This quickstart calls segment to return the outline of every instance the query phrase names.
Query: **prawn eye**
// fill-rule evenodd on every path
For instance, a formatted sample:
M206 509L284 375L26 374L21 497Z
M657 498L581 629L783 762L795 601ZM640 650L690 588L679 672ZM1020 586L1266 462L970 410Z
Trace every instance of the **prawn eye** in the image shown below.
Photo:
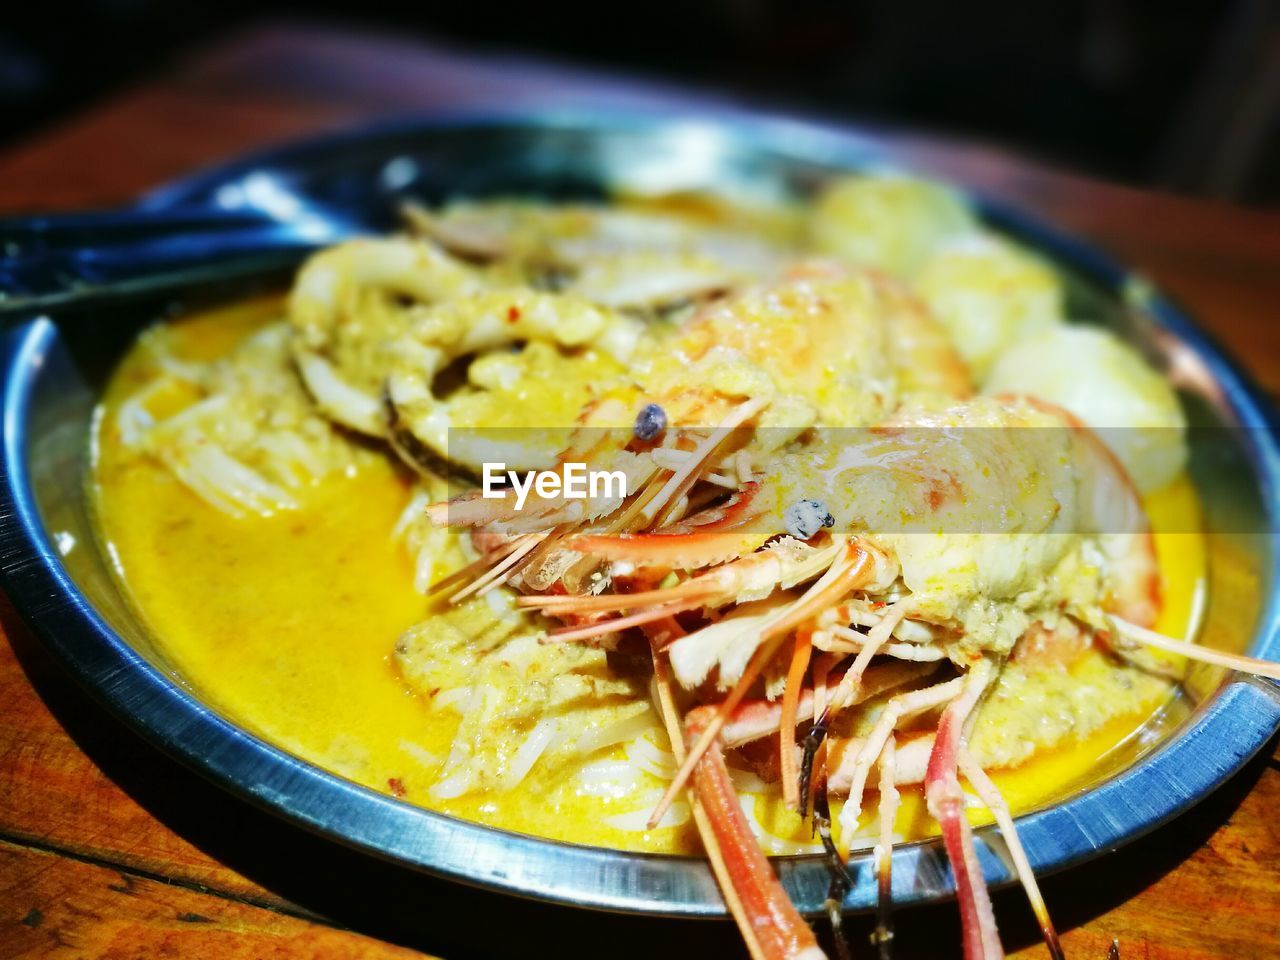
M634 426L634 435L638 440L647 442L659 436L667 428L667 417L663 408L655 403L650 403L641 409L637 415Z
M787 507L783 515L784 526L788 534L800 540L809 540L822 529L834 526L835 518L821 501L813 499L802 499Z

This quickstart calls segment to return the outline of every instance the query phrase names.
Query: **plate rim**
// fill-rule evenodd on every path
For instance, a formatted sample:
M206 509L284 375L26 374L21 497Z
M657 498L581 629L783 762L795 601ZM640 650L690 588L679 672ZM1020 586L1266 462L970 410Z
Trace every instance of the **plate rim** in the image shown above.
M235 726L140 656L106 623L75 586L40 519L26 459L31 398L45 356L58 345L56 321L43 315L9 331L0 350L4 468L0 491L0 582L22 618L97 700L150 742L235 795L320 835L390 861L477 886L540 900L610 911L684 917L727 917L709 868L701 858L625 852L564 843L491 828L402 802L323 770ZM1019 831L1037 873L1065 869L1156 829L1214 791L1249 761L1280 726L1280 686L1231 676L1206 701L1181 732L1120 773L1068 800L1018 818ZM731 111L674 116L666 111L587 112L510 110L444 112L385 121L258 151L184 177L143 197L136 209L153 211L176 205L241 171L356 139L512 123L534 128L647 129L676 122L705 124L749 146L762 142L780 153L838 166L865 167L868 158L893 158L861 135L814 123ZM1280 454L1274 433L1275 413L1258 389L1181 307L1153 289L1142 305L1158 324L1190 347L1218 384L1230 414L1248 429L1250 458L1267 514L1273 576L1250 651L1280 660L1280 604L1275 589L1280 570L1280 522L1277 518ZM964 190L984 218L1017 233L1119 296L1137 276L1094 244L1048 225L1013 206ZM950 872L936 840L900 846L894 853L895 900L903 904L950 897ZM805 913L819 913L826 891L825 869L816 854L773 859L785 886ZM996 886L1016 881L998 832L988 826L977 831L979 859L988 882ZM869 852L850 859L855 881L845 909L870 909L876 898ZM624 863L625 882L604 881ZM670 898L652 899L659 888ZM1192 749L1204 741L1214 749Z

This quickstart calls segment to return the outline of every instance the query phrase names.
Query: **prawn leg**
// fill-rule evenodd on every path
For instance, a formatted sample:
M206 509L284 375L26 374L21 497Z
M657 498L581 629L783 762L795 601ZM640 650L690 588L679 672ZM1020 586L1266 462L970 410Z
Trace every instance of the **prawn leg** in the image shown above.
M1017 832L1008 804L994 783L969 752L963 744L959 752L959 769L991 812L1001 831L1020 879L1041 929L1044 939L1052 960L1065 960L1060 942Z
M720 742L714 735L697 759L693 771L693 785L699 803L705 811L736 896L752 926L754 936L760 947L760 960L824 960L825 956L807 922L801 917L773 872L745 818L740 802L731 782ZM715 713L708 710L694 710L687 719L686 730L691 742L698 742L710 728L706 723Z
M889 639L897 626L906 616L908 608L904 602L894 605L868 633L867 642L832 693L825 709L815 721L805 739L800 780L802 798L812 777L812 767L818 750L829 731L831 714L846 707L855 700L862 683L863 676L871 661ZM802 799L800 812L803 817L805 813Z
M890 735L881 754L879 787L880 795L880 836L874 852L878 888L877 909L877 925L873 935L880 960L891 960L894 933L892 919L892 874L893 830L900 801L900 796L896 788L896 740Z
M965 799L957 775L965 725L995 671L992 662L984 659L972 668L965 679L964 690L943 709L926 775L926 800L929 811L939 824L948 858L951 864L961 916L964 960L997 960L1004 956L989 895L973 845L972 832L964 812Z

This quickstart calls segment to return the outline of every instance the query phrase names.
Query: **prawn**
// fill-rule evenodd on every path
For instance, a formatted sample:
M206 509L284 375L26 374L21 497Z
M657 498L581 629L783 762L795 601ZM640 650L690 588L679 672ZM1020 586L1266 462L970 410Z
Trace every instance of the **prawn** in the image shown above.
M967 764L966 727L1021 637L1065 623L1115 644L1142 641L1160 604L1152 536L1132 485L1119 462L1084 424L1052 405L1017 397L966 400L939 411L899 413L850 442L794 441L744 472L750 478L723 504L661 523L629 502L594 519L599 530L567 533L567 547L608 570L599 593L527 588L517 603L566 623L548 641L591 641L637 627L647 631L675 681L691 690L721 689L724 697L689 714L685 759L649 823L656 823L688 783L712 816L727 816L716 764L721 750L794 724L810 723L797 785L789 791L803 804L816 785L815 822L834 858L833 891L843 882L834 863L847 854L869 773L880 765L885 783L922 782L955 872L968 957L999 956L999 939L963 811L958 778ZM854 655L846 670L825 684L820 708L816 689L796 690L779 705L749 699L789 636L820 650ZM825 737L840 716L868 698L879 659L899 660L911 678L883 704L868 734L828 752L822 776L813 769ZM730 857L729 882L755 925L782 908L759 881L757 863ZM822 490L831 524L798 530L792 508L800 494ZM835 787L846 793L838 843L830 840L825 797ZM690 456L691 472L677 485L688 495L714 465L709 456ZM911 736L902 721L934 713L939 717L933 734ZM763 952L780 958L811 949L792 936ZM760 405L741 404L734 428L763 420ZM975 776L985 803L1007 821L995 789ZM739 842L731 824L712 823L719 846ZM639 573L655 587L607 592ZM1027 886L1051 944L1052 930L1033 884ZM675 615L699 616L702 626L672 629ZM628 514L638 524L609 527L612 519ZM893 803L893 791L881 790L881 804ZM1163 638L1182 652L1196 648Z

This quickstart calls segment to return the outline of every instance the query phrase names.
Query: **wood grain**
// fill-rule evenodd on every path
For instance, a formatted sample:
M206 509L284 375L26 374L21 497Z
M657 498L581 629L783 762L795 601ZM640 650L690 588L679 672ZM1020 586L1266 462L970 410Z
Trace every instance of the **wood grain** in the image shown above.
M538 906L458 887L370 860L286 825L230 797L151 749L87 698L0 603L0 622L8 642L0 644L0 956L401 957L405 950L346 932L343 927L451 957L533 954L651 956L658 954L739 956L735 933L724 924L640 920ZM122 202L161 181L254 147L352 121L442 105L584 100L615 106L671 103L672 90L526 62L487 60L394 39L278 24L234 39L156 82L126 93L0 156L0 211L71 208ZM1280 765L1273 746L1236 779L1180 820L1117 853L1043 883L1071 956L1101 959L1115 936L1126 960L1280 956L1280 844L1274 812L1280 807ZM1280 216L1150 194L1086 180L985 147L883 132L877 137L911 162L1037 211L1112 248L1186 302L1269 389L1280 391L1280 328L1271 315L1280 298ZM954 907L899 911L899 957L953 957L958 940ZM1023 957L1043 956L1031 917L1016 890L995 896L1005 941ZM710 94L678 94L683 107L722 102ZM853 922L855 949L864 945L869 925Z
M0 836L15 841L59 849L87 859L118 864L125 868L219 890L226 894L281 908L285 901L210 857L180 833L167 828L113 776L128 784L131 770L155 771L153 749L111 722L104 726L97 711L88 713L93 722L83 723L83 695L35 644L6 601L0 597L0 616L9 642L0 646L0 777L6 801L0 806ZM161 790L172 793L175 783L167 777ZM28 652L20 665L14 648ZM53 712L66 713L59 721Z
M389 960L419 956L417 952L229 899L204 894L114 869L0 841L0 901L7 907L0 917L0 957L58 960L79 957L117 958L202 957L236 960L306 957L318 960Z

